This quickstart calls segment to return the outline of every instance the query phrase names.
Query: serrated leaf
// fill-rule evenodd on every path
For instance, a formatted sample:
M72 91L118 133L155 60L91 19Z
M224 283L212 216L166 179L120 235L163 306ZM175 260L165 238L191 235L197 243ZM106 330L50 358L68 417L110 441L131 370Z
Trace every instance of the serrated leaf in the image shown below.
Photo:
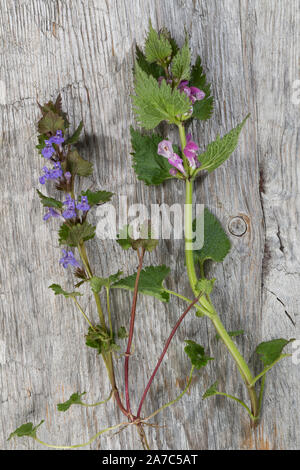
M114 338L112 338L108 332L99 325L97 325L93 328L89 327L88 332L86 336L86 344L87 346L97 350L99 354L105 354L111 352L117 351L121 348L115 343Z
M43 195L38 189L37 192L40 198L42 205L45 207L62 208L63 206L62 202L55 199L54 198Z
M90 162L86 160L81 157L77 150L73 150L68 153L66 161L62 164L64 171L69 171L72 175L76 175L85 177L90 176L93 172L93 164Z
M136 61L141 69L148 75L151 75L157 80L159 77L164 76L164 71L163 67L155 63L151 63L147 62L146 57L138 46L136 46Z
M176 87L173 91L171 85L170 87L164 79L160 85L155 78L146 74L136 62L135 73L135 91L136 95L132 97L134 106L134 111L137 117L138 122L146 129L153 129L161 122L165 120L171 123L175 123L178 122L178 116L189 113L191 105L190 101L185 93L181 93Z
M62 403L57 404L57 407L58 411L62 412L66 412L73 404L82 405L81 397L87 393L85 392L84 392L80 394L76 392L77 393L72 394L68 400Z
M283 350L287 345L295 340L295 338L288 340L281 338L280 339L276 339L269 341L260 343L257 347L255 351L259 356L265 367L269 366L275 362L279 359Z
M131 126L131 140L133 151L132 155L133 157L133 167L138 179L144 181L148 185L157 185L162 183L166 180L172 178L169 172L172 167L169 163L167 159L157 154L158 146L162 139L162 137L154 133L152 136L143 135L138 131L134 130Z
M124 339L128 337L129 336L127 331L125 327L123 326L121 326L118 331L118 336L120 339Z
M196 288L198 292L202 292L204 294L208 294L208 295L212 292L216 279L209 279L203 278L198 281L196 285Z
M163 30L160 34L153 29L151 21L149 27L149 32L146 40L145 49L145 53L146 59L149 63L156 62L160 63L164 63L171 57L172 51L172 47L170 43L165 35Z
M247 120L250 115L248 115L237 127L233 129L227 134L223 138L217 137L217 139L209 144L206 151L198 156L198 159L201 163L200 170L206 170L210 173L217 168L223 163L227 160L237 147L240 133Z
M213 110L214 100L211 94L211 85L207 81L201 63L201 58L198 56L194 65L191 71L190 85L198 88L202 90L205 94L205 98L202 100L196 102L193 106L193 113L192 117L201 120L206 120L210 118L212 114Z
M89 190L85 191L82 191L80 195L85 196L88 198L88 202L91 207L98 204L103 204L110 201L114 193L106 191L98 191L94 192Z
M190 78L191 72L190 68L191 56L188 42L186 40L186 42L182 48L178 51L173 60L171 68L173 77L177 78L176 79L179 84L182 80L189 80Z
M117 273L109 276L110 277L104 278L93 276L90 280L90 284L92 289L94 293L99 293L103 286L104 287L110 288L110 286L118 280L123 273L122 271L118 271Z
M83 121L81 121L79 125L71 137L68 138L65 142L66 145L70 145L75 144L77 143L80 137L81 132L83 127Z
M93 238L95 234L96 227L91 225L86 220L81 224L79 223L70 227L65 223L60 227L59 232L59 241L60 245L67 245L71 247L75 247L82 241L86 241Z
M231 246L230 242L221 224L215 216L206 208L204 210L204 242L203 247L199 250L194 250L194 255L197 260L202 263L206 260L210 259L217 262L222 262L230 250ZM195 220L194 222L194 229L195 227Z
M216 381L208 388L204 394L203 393L202 399L206 399L207 398L218 394L218 381Z
M77 296L81 296L82 294L79 292L73 291L75 292L67 292L64 290L63 290L61 286L57 284L53 284L48 287L54 291L55 295L64 295L65 298L73 298Z
M65 128L65 123L63 117L50 110L42 117L38 124L38 129L41 134L46 134L50 132L50 133L55 134L57 130L64 130Z
M185 353L187 354L190 359L193 366L197 369L199 369L205 366L206 366L209 361L214 360L214 358L205 355L205 351L203 347L195 342L191 340L187 340L184 342L188 345L184 348Z
M33 426L33 422L26 423L22 425L13 432L10 435L8 439L9 440L14 437L22 437L26 436L34 438L36 437L36 433L38 428L44 423L43 419L37 426Z
M139 282L138 291L143 294L152 296L164 302L169 302L169 293L165 290L163 286L163 282L168 275L169 275L170 269L164 265L160 266L151 266L147 267L141 271ZM111 288L119 288L133 291L134 289L136 277L136 273L128 277L122 279L113 284Z
M244 334L244 330L237 330L235 331L231 331L227 332L230 337L236 337ZM216 334L216 339L218 342L221 338L222 337L218 334Z

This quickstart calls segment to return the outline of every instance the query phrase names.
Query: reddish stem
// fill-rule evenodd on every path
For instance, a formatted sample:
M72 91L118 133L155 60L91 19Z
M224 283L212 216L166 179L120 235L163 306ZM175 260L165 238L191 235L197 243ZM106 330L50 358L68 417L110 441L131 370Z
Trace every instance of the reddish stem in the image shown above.
M140 402L137 414L137 418L139 418L143 404L150 387L159 368L161 364L169 346L172 339L181 323L187 314L191 309L197 302L200 298L198 297L194 299L194 300L184 312L179 319L173 328L171 333L168 339L161 355L151 376L145 389Z
M134 330L135 317L138 291L138 287L140 275L142 268L144 255L146 250L143 248L140 255L138 250L139 263L135 283L133 299L132 307L131 312L130 327L129 332L128 341L125 358L125 389L126 403L127 411L131 414L130 400L129 393L128 377L129 373L129 360L131 352L131 348Z

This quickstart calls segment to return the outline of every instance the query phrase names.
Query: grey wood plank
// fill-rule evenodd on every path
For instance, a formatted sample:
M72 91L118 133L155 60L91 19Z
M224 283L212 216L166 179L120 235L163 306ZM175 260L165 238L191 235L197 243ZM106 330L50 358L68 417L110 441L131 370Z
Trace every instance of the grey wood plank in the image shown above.
M127 196L129 203L172 203L182 201L184 188L175 183L149 189L136 180L130 161L129 124L134 122L130 99L135 43L143 44L150 16L156 27L167 26L180 43L184 38L184 25L189 31L194 58L200 52L216 98L214 117L208 124L194 123L192 129L202 148L219 132L223 134L251 112L237 151L225 165L196 184L197 200L204 203L218 215L227 229L233 217L242 217L248 226L242 237L229 234L234 248L222 266L215 266L213 271L218 280L214 301L228 330L244 328L246 335L236 341L254 368L259 367L251 354L262 339L299 336L299 250L297 240L299 221L299 106L291 100L293 82L299 78L299 2L295 0L192 0L75 0L68 2L61 0L2 0L0 12L0 107L0 139L3 165L1 173L1 218L4 231L1 244L0 389L1 449L40 449L32 440L6 441L6 436L22 422L47 419L40 436L48 442L69 444L85 441L96 431L118 421L113 405L90 410L73 407L66 415L56 412L56 405L76 390L86 390L89 401L96 401L110 393L103 366L95 354L84 346L85 325L70 303L53 295L46 287L52 282L71 285L72 276L58 267L59 253L55 223L43 224L40 204L35 193L41 166L35 147L35 131L33 125L39 114L36 99L42 102L61 93L73 126L82 118L85 124L82 151L95 165L93 185ZM188 373L188 365L183 349L184 339L191 338L205 345L216 359L195 381L190 394L177 406L165 412L160 421L168 428L148 431L152 448L173 449L299 449L300 368L289 359L277 366L269 375L262 424L255 430L251 429L247 416L233 403L222 399L200 400L205 388L218 378L225 391L246 398L234 364L222 345L216 342L214 330L207 321L190 316L185 321L168 353L168 359L152 387L144 412L150 412L174 396ZM179 300L165 306L155 300L141 297L138 305L134 355L131 366L137 397L141 395L146 380L155 363L157 352L184 306ZM106 275L122 267L126 273L134 272L137 262L112 242L88 243L88 251L97 273ZM184 253L182 244L162 241L159 250L149 256L149 263L170 265L173 274L167 285L190 293L184 269ZM137 449L140 445L134 430L93 442L91 449ZM125 293L114 293L112 302L118 326L129 320L130 296ZM92 301L89 296L83 303L95 318ZM121 358L117 364L117 371L122 374Z

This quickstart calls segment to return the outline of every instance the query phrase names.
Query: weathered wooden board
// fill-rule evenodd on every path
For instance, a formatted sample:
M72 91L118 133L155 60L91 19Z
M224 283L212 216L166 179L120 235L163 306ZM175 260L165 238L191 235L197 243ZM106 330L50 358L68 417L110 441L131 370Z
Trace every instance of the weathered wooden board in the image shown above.
M248 226L244 236L230 235L233 246L231 254L215 271L218 282L214 300L228 330L245 328L246 335L236 341L254 368L252 353L260 340L281 337L299 337L300 256L298 228L300 222L299 179L299 105L292 97L294 80L299 79L299 0L71 0L2 0L0 12L1 56L0 68L1 144L2 165L1 176L1 244L0 389L1 449L40 449L33 440L5 441L8 434L23 422L47 419L40 436L49 443L70 444L87 440L97 430L118 421L113 405L90 410L73 407L66 415L56 412L56 404L74 392L86 390L90 402L106 396L110 390L103 367L96 355L84 345L85 324L71 303L54 296L46 287L54 281L67 285L73 279L58 266L59 253L55 223L43 224L41 206L34 192L42 164L37 155L34 124L39 114L36 99L42 102L60 93L74 125L82 118L85 124L83 152L95 165L94 185L128 197L129 202L181 202L184 188L175 182L156 188L147 188L136 180L130 161L129 124L134 122L130 100L135 43L142 45L150 16L155 27L167 26L179 41L184 40L184 25L189 32L194 55L201 53L216 99L216 110L210 123L192 125L202 149L218 132L225 133L251 112L237 151L227 164L196 184L197 200L204 203L216 213L227 229L233 217L242 217ZM244 396L243 388L232 359L215 339L215 332L207 320L190 317L186 319L169 351L168 358L152 388L146 409L149 413L174 396L178 383L182 385L189 369L183 350L183 339L190 338L203 343L216 359L194 382L190 395L160 418L168 428L148 431L153 449L294 449L300 447L299 394L300 367L289 358L270 373L261 426L252 430L247 417L235 404L220 398L202 402L201 396L206 387L218 378L224 390ZM184 305L174 300L169 306L142 296L139 300L132 371L137 400L165 339ZM106 275L121 267L130 274L136 267L136 261L112 242L89 243L88 250L97 272ZM183 244L161 241L160 248L150 256L149 262L170 265L174 274L168 285L188 293L189 287L184 272ZM91 449L108 448L119 449L138 448L140 444L133 430L93 442ZM117 324L122 325L129 320L130 296L126 293L114 293L113 304ZM95 319L91 298L84 303ZM123 372L120 358L117 371Z

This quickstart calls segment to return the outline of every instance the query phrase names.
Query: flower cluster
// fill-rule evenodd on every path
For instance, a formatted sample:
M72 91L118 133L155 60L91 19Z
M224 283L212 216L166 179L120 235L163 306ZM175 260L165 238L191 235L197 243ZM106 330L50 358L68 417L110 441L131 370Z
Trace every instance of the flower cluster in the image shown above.
M63 211L62 216L66 219L70 219L76 217L76 209L83 211L81 212L86 212L90 209L90 205L88 203L87 197L85 196L81 196L81 202L77 201L77 203L69 194L66 196L66 200L62 204L66 206L66 209Z
M178 87L180 91L185 93L189 98L192 104L193 104L197 101L201 101L205 98L205 94L203 91L196 87L189 87L188 85L189 81L181 81Z
M75 267L80 267L80 266L79 262L75 259L73 252L71 250L67 251L64 249L62 250L63 256L59 262L65 268L69 267L67 266L69 265Z
M164 140L159 143L158 148L158 154L168 159L168 162L176 168L170 170L170 174L174 177L177 173L177 169L181 173L186 176L186 171L185 171L182 158L174 152L172 142ZM197 152L199 149L198 145L193 141L191 134L187 134L187 142L183 152L188 161L189 165L192 169L196 169L200 164L197 158Z
M47 140L45 140L45 146L42 150L41 152L43 156L47 159L50 159L55 152L55 147L54 149L53 144L55 144L59 146L61 146L64 141L63 133L62 130L57 130L56 135L51 137Z
M55 162L53 167L54 168L50 169L46 166L43 167L43 170L44 174L39 178L39 180L41 184L45 184L46 182L46 180L55 180L62 177L63 176L63 172L61 167L61 163L59 162Z

